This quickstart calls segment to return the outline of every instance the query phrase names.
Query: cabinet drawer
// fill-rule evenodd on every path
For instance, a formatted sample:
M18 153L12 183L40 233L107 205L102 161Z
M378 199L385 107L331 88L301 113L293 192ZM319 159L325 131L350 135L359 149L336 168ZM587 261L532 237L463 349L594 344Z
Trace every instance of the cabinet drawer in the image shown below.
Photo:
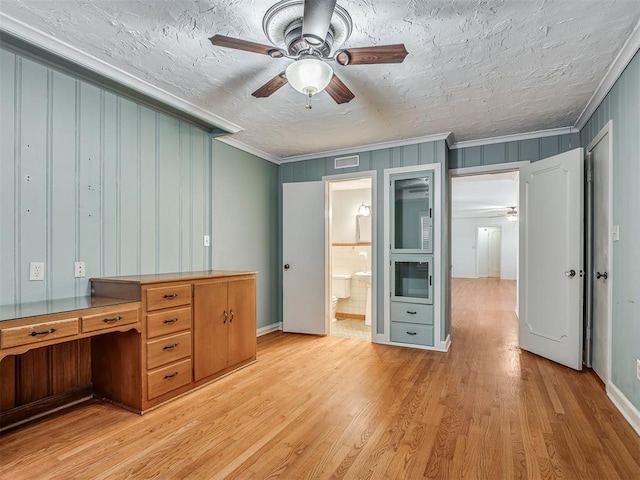
M146 294L147 311L162 309L183 305L190 305L191 301L191 284L181 284L147 289Z
M187 331L176 335L172 335L148 342L147 347L147 368L150 370L163 365L191 356L191 332Z
M102 330L123 325L133 324L138 322L138 308L133 309L112 311L96 315L82 316L82 332L89 332Z
M158 369L147 374L148 380L148 399L150 400L187 384L191 383L191 358L183 360Z
M191 329L191 307L183 308L159 312L147 315L147 338L152 338L181 331Z
M78 318L72 318L48 322L45 322L17 327L6 328L1 330L0 339L0 347L4 349L17 346L35 344L54 339L73 336L79 334L79 323Z
M391 302L391 322L399 322L429 325L433 325L433 306L431 305L418 304L399 302Z
M411 323L391 322L391 334L390 338L392 342L397 342L429 346L433 346L433 326L413 324Z

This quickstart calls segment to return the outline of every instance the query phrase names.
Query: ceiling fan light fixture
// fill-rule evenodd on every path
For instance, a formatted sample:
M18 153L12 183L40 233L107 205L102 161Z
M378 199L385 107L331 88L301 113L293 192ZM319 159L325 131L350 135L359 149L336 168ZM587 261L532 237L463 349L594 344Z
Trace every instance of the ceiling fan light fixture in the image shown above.
M325 62L316 58L304 58L291 63L286 69L285 74L289 83L295 90L306 95L311 96L323 91L329 84L333 76L333 69Z

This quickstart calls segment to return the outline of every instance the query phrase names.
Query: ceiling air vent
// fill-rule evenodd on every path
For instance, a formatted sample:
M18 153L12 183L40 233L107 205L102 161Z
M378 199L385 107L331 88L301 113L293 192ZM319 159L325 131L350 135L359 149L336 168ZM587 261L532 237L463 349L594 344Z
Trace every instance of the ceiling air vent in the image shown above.
M359 164L359 155L335 158L335 169L339 169L353 167L357 167Z

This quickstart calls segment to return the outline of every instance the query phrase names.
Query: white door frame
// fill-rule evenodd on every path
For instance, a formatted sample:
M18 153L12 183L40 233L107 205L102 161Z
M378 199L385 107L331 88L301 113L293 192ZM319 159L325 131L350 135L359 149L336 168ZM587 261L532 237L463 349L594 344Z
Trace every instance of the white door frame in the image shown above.
M373 341L377 331L377 279L378 275L377 270L377 220L378 216L377 207L377 171L373 170L366 171L323 176L322 181L326 184L325 207L325 289L327 293L325 301L326 322L326 331L330 332L331 292L331 282L332 278L331 263L331 219L330 215L331 211L330 192L330 183L365 178L371 178L371 274L371 341Z
M451 179L454 177L468 176L516 171L520 172L522 166L527 165L532 162L528 161L518 161L520 162L515 162L482 166L451 169L448 171L449 177L449 192L451 192ZM519 317L519 286L520 282L519 261L519 249L518 247L516 263L516 302L515 311L516 317ZM451 248L452 237L449 240L450 243L449 248ZM476 277L478 273L477 264L476 261Z
M603 139L605 135L609 134L609 157L608 200L608 214L609 220L608 231L611 236L613 229L613 214L612 210L613 204L613 123L610 119L588 145L585 152L587 155L591 153L598 143ZM613 288L612 267L613 243L612 238L610 237L608 247L608 261L607 270L609 277L607 284L607 296L608 303L606 323L608 336L607 343L607 378L606 387L608 391L611 383L612 364L612 292ZM591 277L594 272L589 272ZM594 203L597 200L593 198Z

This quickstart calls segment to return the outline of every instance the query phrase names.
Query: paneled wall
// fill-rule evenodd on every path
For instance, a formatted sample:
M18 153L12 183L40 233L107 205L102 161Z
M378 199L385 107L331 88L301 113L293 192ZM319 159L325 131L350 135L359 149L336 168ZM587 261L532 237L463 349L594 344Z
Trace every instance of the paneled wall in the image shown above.
M278 273L280 269L278 259L278 221L280 217L278 207L278 166L214 139L213 146L213 235L212 239L213 257L213 268L225 270L248 270L257 272L257 323L258 329L279 322L281 317L276 316L279 300Z
M323 177L358 172L377 171L377 201L373 208L378 217L378 228L374 233L378 247L376 262L378 270L375 288L376 293L377 333L383 333L383 308L384 280L383 275L384 249L383 215L384 189L384 170L390 168L437 163L442 164L441 177L443 196L443 217L448 218L448 203L447 159L448 151L445 140L370 151L359 152L359 166L335 170L334 165L334 157L324 157L310 160L287 163L280 165L280 184L293 182L320 181ZM445 314L442 331L445 337L449 330L448 299L449 272L448 242L448 224L445 220L442 233L443 256L442 260L443 310ZM280 251L279 264L282 264L282 240L281 235L279 239ZM282 188L279 192L279 207L282 211ZM282 285L282 272L279 268L279 285ZM281 304L278 313L282 317Z
M581 131L582 143L585 149L609 120L613 122L610 140L612 144L613 188L613 225L620 225L620 240L612 243L613 255L609 280L613 285L612 307L613 311L611 365L612 372L611 381L633 404L640 411L640 382L636 377L636 360L640 358L640 248L638 242L640 238L640 52L634 58Z
M211 139L207 132L178 119L156 111L0 48L0 305L89 294L89 277L206 269L211 265L209 249L203 247L202 237L211 231ZM29 281L29 264L33 261L45 262L45 281ZM86 261L86 278L74 278L74 261Z
M449 163L450 169L484 166L488 165L509 163L523 161L529 161L533 162L580 147L580 136L577 129L575 133L515 141L469 147L455 148L449 151L450 158Z

